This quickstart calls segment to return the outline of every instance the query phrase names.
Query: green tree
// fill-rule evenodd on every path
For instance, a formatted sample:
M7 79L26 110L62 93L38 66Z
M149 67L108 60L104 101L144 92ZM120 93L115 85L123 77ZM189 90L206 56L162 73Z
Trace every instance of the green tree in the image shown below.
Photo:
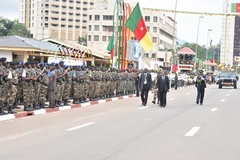
M0 36L7 36L16 35L26 37L31 37L30 31L28 30L24 24L18 22L20 21L16 20L13 20L13 21L6 18L0 18Z
M78 42L78 43L84 46L87 46L87 36L85 37L80 37L79 35Z

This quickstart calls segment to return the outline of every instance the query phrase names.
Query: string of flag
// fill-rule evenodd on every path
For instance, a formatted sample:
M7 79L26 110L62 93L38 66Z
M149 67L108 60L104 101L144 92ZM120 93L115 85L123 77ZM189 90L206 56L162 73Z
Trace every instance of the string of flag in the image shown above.
M240 16L240 14L230 14L220 13L216 13L200 12L184 11L176 11L176 13L183 14L199 15L212 16ZM143 8L143 10L147 10L151 11L162 12L174 13L175 11L175 10L159 9L147 8Z

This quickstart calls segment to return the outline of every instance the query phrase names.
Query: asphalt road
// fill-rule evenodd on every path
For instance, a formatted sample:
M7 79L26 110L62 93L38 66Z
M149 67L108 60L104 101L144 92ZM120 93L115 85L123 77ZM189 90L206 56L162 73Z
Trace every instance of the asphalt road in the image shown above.
M0 122L1 131L0 134L0 160L239 160L240 158L240 89L226 88L218 89L217 85L208 85L206 91L204 102L202 106L195 103L196 91L195 87L190 87L177 90L171 90L168 94L168 100L166 108L161 108L157 105L151 104L152 95L150 95L148 104L145 108L141 106L141 102L139 97L104 103L92 106L29 117Z

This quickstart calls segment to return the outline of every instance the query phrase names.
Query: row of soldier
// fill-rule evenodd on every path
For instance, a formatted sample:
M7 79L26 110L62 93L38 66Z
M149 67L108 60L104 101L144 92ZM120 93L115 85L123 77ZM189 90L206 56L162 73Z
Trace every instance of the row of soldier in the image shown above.
M32 111L38 109L45 108L45 104L46 100L49 100L49 107L51 108L69 105L69 97L73 97L73 104L77 104L87 102L88 100L92 101L107 98L111 98L115 96L120 96L133 93L136 91L135 84L136 79L138 76L137 70L131 69L127 70L103 69L93 67L85 68L77 66L71 67L64 65L63 61L56 63L52 63L48 65L43 63L33 62L20 63L12 62L7 63L4 57L0 59L0 115L8 114L3 111L8 109L8 113L15 113L12 109L20 109L17 105L19 103L24 103L24 111ZM54 75L56 79L52 79Z

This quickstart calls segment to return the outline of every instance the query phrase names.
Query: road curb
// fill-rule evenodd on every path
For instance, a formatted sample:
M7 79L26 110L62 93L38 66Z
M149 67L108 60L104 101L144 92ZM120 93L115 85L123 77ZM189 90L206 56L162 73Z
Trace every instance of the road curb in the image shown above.
M98 104L100 104L114 101L121 100L134 97L134 95L125 95L127 96L122 96L118 97L110 98L105 99L96 101L91 101L86 103L78 104L72 104L69 106L65 106L53 108L39 109L41 110L31 111L26 111L18 112L15 114L11 114L0 116L0 122L2 121L15 119L20 118L31 116L44 114L49 113L60 111L68 110L78 108L90 106Z

